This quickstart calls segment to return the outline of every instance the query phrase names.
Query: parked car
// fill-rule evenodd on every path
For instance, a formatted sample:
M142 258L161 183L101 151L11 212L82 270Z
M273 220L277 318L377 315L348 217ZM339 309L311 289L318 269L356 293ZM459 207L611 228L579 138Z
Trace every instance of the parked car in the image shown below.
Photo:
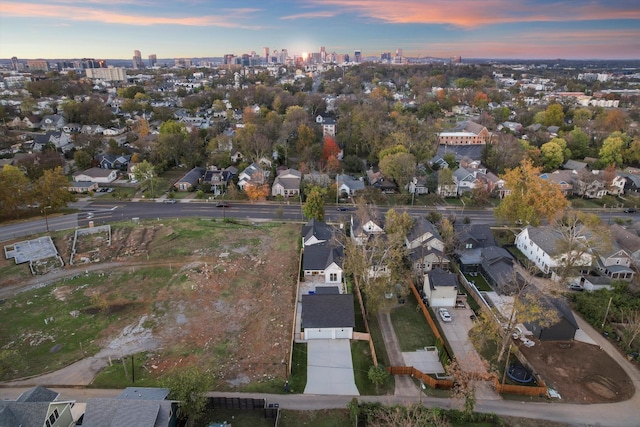
M573 291L584 291L584 287L581 285L577 283L573 283L569 285L569 289Z
M636 208L626 208L625 210L624 208L624 213L635 213L637 212Z
M441 318L443 322L450 322L453 320L452 319L447 309L445 308L439 308L438 311L438 313Z
M520 338L521 342L527 347L533 347L535 344L535 342L523 336L523 337Z
M164 202L166 204L173 204L177 203L177 200L173 199L165 199Z

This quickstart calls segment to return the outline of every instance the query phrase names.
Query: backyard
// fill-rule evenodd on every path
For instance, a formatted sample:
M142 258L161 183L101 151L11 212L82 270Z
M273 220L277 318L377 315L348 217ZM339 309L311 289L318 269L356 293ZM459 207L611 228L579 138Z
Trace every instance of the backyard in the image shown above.
M113 359L135 353L139 378L148 377L149 383L178 367L193 364L200 366L215 378L215 389L239 389L255 383L282 385L285 375L282 360L288 360L289 355L298 262L298 225L265 224L258 226L192 219L178 221L114 224L111 246L102 239L93 239L95 247L87 247L87 241L81 243L82 249L93 253L91 267L104 264L104 269L89 272L82 267L71 272L57 272L63 276L47 286L17 294L0 304L0 318L8 319L0 337L0 347L4 349L0 363L0 379L5 380L51 371L77 360L107 350ZM26 265L11 265L10 260L0 260L4 287L28 280L45 281L47 277L28 278ZM73 233L58 232L52 236L62 258L69 260ZM123 372L122 366L113 365L114 372Z

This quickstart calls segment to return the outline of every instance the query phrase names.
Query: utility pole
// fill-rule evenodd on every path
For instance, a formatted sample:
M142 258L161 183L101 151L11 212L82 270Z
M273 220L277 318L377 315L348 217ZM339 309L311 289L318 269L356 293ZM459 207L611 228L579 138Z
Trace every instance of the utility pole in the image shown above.
M604 328L608 314L612 301L612 297L610 297L605 314L601 327L602 331L604 331Z
M47 213L47 209L52 209L52 206L46 206L43 208L43 212L45 216L46 232L49 233L48 217Z

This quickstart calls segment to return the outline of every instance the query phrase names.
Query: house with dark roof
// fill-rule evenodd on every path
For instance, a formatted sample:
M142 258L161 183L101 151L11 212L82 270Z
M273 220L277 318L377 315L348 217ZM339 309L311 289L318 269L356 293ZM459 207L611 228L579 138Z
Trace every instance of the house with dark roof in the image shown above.
M244 190L245 185L249 183L256 185L262 185L267 183L270 173L270 171L262 168L258 163L252 163L243 170L239 175L238 187Z
M352 294L311 294L309 295L302 295L302 328L305 340L318 339L352 339L355 326L354 302Z
M451 307L455 306L459 285L458 279L456 274L445 271L440 268L435 268L424 275L424 280L423 291L430 307Z
M434 225L423 217L415 218L412 227L405 237L405 244L412 267L413 271L419 278L425 273L437 267L448 270L450 266L450 260L444 255L444 244L442 239Z
M238 169L232 166L222 169L212 166L206 170L202 180L202 184L210 187L211 192L216 196L222 195L232 178L238 174Z
M502 293L510 294L509 284L513 282L515 277L514 270L514 258L506 249L496 246L492 246L480 249L480 270L483 276L492 287Z
M15 401L5 400L0 400L0 426L5 427L21 426L28 427L69 427L76 424L82 414L76 414L72 410L75 401L57 401L59 394L52 390L39 386L37 386L21 394Z
M547 326L542 326L540 322L522 322L527 330L533 333L536 338L542 341L562 341L573 340L576 332L579 328L578 324L569 306L564 300L546 295L542 294L535 286L529 286L524 293L535 293L535 299L547 310L555 312L558 318L556 322Z
M200 167L195 167L188 172L172 185L177 191L189 191L196 188L201 181L205 173L205 169Z
M636 268L640 266L640 236L638 236L637 232L632 229L628 229L616 224L610 226L611 233L617 244L631 256L631 263L636 266Z
M115 398L96 398L88 399L82 425L88 427L126 426L147 427L177 427L178 415L178 402L165 399L169 393L169 389L128 387Z
M325 242L312 245L305 247L302 257L302 266L305 277L324 277L323 284L341 284L343 279L343 273L342 264L344 256L344 251L342 246L334 245L330 242Z
M128 169L128 165L131 160L131 155L118 155L107 153L96 156L100 168L109 169L126 170Z
M312 219L302 227L302 243L305 247L317 244L329 242L333 237L334 232L333 227L322 221L317 221L316 219Z

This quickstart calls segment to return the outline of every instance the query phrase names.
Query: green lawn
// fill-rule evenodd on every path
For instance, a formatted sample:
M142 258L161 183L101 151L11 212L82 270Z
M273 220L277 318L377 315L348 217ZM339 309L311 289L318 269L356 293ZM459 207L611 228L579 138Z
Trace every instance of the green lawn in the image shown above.
M352 425L349 418L349 413L347 409L328 409L324 410L306 411L280 410L279 427L286 427L311 426L316 427L340 427Z
M357 387L361 395L376 395L393 394L394 388L394 384L390 376L388 381L377 389L375 385L368 379L368 372L372 365L373 367L373 362L369 345L367 341L352 341L351 346L351 350L354 373L355 381Z
M295 343L293 347L293 354L291 370L291 374L289 379L291 393L303 393L306 386L307 378L307 343Z
M221 423L227 421L232 427L271 427L275 426L275 418L265 418L263 409L249 410L215 409L211 408L207 408L204 413L194 425L197 427L207 427L211 422Z
M491 292L493 290L487 282L485 278L480 274L476 276L470 276L469 274L465 274L465 276L469 282L474 282L476 287L481 291Z
M435 345L436 339L421 311L415 308L419 305L412 293L410 293L405 304L399 306L390 313L392 323L402 351L414 351L429 346Z

